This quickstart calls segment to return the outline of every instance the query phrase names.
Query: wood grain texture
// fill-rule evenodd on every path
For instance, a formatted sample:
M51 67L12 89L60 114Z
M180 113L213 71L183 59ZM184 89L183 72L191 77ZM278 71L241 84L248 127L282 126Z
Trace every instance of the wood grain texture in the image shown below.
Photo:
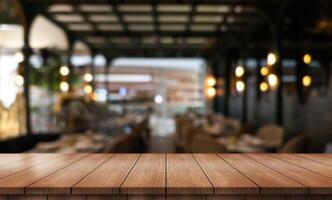
M224 200L255 199L332 199L332 167L330 163L332 156L324 154L216 154L100 154L22 154L4 155L0 155L0 159L7 159L11 162L0 161L0 199L24 199L28 200L39 199L55 200L60 199L74 200L83 199L97 200L110 199L220 199Z
M295 154L297 155L305 158L317 162L330 166L332 166L332 155L328 154Z
M26 193L31 194L71 194L71 187L78 182L88 175L106 161L114 155L112 154L92 154L72 164L67 167L60 170L53 174L48 176L37 182L31 185L26 188Z
M86 198L86 196L84 195L47 195L47 200L85 200Z
M245 195L207 195L207 200L245 200Z
M287 198L287 196L285 195L246 195L246 200L286 200Z
M194 157L210 181L213 185L215 194L259 194L259 188L251 181L230 165L215 154L193 154Z
M269 154L275 157L293 164L306 169L331 178L332 178L332 166L329 166L321 163L314 160L309 159L299 156L295 154Z
M86 154L65 154L57 156L53 159L47 159L40 164L35 164L32 160L32 167L16 173L1 179L0 180L0 194L24 194L25 187L61 169L88 155ZM20 165L30 165L30 162L24 162ZM35 157L34 157L34 159L40 159Z
M206 200L207 196L205 195L167 195L166 199L169 200Z
M324 196L325 195L287 195L287 200L324 200L324 199L326 200Z
M51 160L57 157L59 155L53 154L54 155L46 154L28 154L26 157L25 155L23 159L19 159L14 162L10 162L1 166L0 167L0 178L3 178L15 173L19 172L37 165Z
M312 194L332 194L332 179L329 178L316 173L297 166L282 160L276 158L269 155L255 154L247 154L246 156L258 162L279 172L292 179L297 181L306 186L309 187L309 193Z
M121 194L165 194L166 186L166 164L165 160L166 156L165 154L143 154L139 159L122 185L120 191Z
M10 195L9 197L8 195L8 200L47 200L47 195Z
M260 188L261 194L307 194L308 192L307 187L291 179L286 176L249 158L239 154L219 154L220 157L237 169L243 174L258 185Z
M167 162L166 160L167 166L167 194L213 194L213 187L204 173L201 169L196 162L194 158L191 154L167 154Z
M166 196L164 195L128 195L128 200L165 200L166 198Z
M0 154L0 166L6 165L10 164L14 162L19 162L21 160L25 160L29 158L38 156L41 154ZM49 154L42 154L47 157L52 156Z
M125 195L87 195L87 200L127 200L127 196Z
M132 168L139 157L139 154L117 154L93 172L83 179L80 182L73 186L72 191L75 194L120 194L120 187L129 173Z

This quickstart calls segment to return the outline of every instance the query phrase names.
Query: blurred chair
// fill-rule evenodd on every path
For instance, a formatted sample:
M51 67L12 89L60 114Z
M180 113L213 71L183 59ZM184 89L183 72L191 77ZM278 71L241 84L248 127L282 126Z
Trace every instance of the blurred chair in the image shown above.
M213 138L207 134L202 133L200 134L196 134L193 138L190 143L190 152L195 153L221 153L226 152L226 150L224 146L220 144Z
M225 135L237 135L241 133L241 129L242 129L241 123L238 119L232 118L226 118L226 120L224 120L225 131Z
M305 136L302 134L292 138L285 143L278 151L280 153L299 153L303 152L304 148L304 144Z
M122 153L134 153L143 152L147 149L148 141L144 141L146 140L144 139L149 140L149 135L145 136L149 130L148 127L148 119L144 119L143 121L136 125L133 131L129 135L123 134L116 138L112 141L107 146L103 152Z
M175 141L176 139L176 146L182 150L183 152L184 150L186 145L187 135L189 131L189 130L193 125L187 118L183 117L182 116L179 120L178 118L176 124L177 122L176 136Z
M260 138L264 141L264 145L266 148L277 149L282 145L284 136L284 132L283 128L275 124L267 124L259 129L257 132L256 136Z
M204 130L202 128L191 126L187 131L184 138L184 147L183 147L185 152L191 152L190 147L190 145L194 137L199 134L203 134L208 136L211 137L211 136L204 132Z

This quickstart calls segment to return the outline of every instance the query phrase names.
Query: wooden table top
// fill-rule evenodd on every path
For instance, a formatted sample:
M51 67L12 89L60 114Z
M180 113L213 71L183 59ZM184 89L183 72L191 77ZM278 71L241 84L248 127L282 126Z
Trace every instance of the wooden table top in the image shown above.
M0 154L0 194L78 194L82 195L99 194L107 194L182 195L203 195L215 195L219 194L232 195L239 194L244 195L251 194L268 195L285 194L298 195L319 194L323 195L332 194L332 155L326 154Z

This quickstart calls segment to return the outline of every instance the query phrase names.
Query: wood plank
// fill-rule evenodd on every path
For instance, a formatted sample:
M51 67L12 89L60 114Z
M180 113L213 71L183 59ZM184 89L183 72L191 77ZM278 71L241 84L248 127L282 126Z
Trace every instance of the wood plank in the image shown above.
M287 195L287 200L324 200L324 199L326 200L324 196L325 195Z
M332 156L329 154L295 154L298 155L307 159L314 160L316 162L317 162L330 166L332 166Z
M125 195L87 195L87 200L127 200L127 196Z
M19 162L21 160L25 160L31 157L35 157L39 155L40 154L0 154L0 167L4 165L6 165L10 164L14 162ZM47 155L51 155L49 154L44 154Z
M207 198L207 200L245 200L245 195L208 195Z
M47 200L85 200L86 198L86 196L84 195L47 195Z
M30 154L26 156L22 156L24 157L21 161L20 159L15 161L16 162L11 162L5 165L0 166L0 178L3 178L13 174L24 170L51 160L55 158L60 155L52 154Z
M192 154L211 182L214 188L215 194L259 194L259 188L251 181L230 165L215 154Z
M286 195L246 195L246 200L285 200L287 199Z
M26 188L26 193L31 194L71 194L71 187L78 182L88 175L106 161L114 155L112 154L90 154L90 155L82 159L67 167L62 169L51 175L31 185Z
M60 155L54 154L58 156L54 158L38 165L35 165L32 167L16 173L1 179L0 180L0 194L23 194L25 187L51 174L61 169L82 158L86 156L86 154L68 154ZM22 164L29 164L27 161Z
M166 196L164 195L128 195L128 200L165 200L166 198Z
M166 182L167 184L167 194L213 194L213 187L203 172L200 168L191 154L167 154L166 164L167 164L167 178Z
M122 185L119 193L126 194L165 194L166 186L166 154L143 154L139 159L135 165Z
M9 197L8 195L8 200L47 200L47 195L10 195Z
M307 187L279 173L251 159L242 155L238 154L217 154L222 158L231 165L237 169L243 174L258 185L260 188L261 194L307 194L308 192Z
M207 198L207 196L205 195L167 195L166 199L169 200L206 200Z
M77 194L120 194L120 187L129 173L132 168L139 157L139 154L117 154L106 162L100 167L83 179L78 183L74 185L72 189L72 193Z
M332 166L329 166L313 160L308 159L304 157L299 156L295 154L270 154L275 157L293 164L306 169L331 178L332 178Z
M312 194L332 194L332 179L329 178L297 166L276 158L269 155L263 154L246 154L246 156L258 162L279 172L283 174L288 177L289 177L306 186L309 187L309 193Z

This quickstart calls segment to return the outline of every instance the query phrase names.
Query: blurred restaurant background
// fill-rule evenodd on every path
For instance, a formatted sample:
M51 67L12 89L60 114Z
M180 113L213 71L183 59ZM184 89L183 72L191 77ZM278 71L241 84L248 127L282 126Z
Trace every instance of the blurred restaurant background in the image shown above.
M0 0L0 152L46 152L50 153L89 152L198 152L209 153L220 152L227 153L278 152L290 153L332 152L332 85L331 80L332 30L332 1L325 0L154 0Z

